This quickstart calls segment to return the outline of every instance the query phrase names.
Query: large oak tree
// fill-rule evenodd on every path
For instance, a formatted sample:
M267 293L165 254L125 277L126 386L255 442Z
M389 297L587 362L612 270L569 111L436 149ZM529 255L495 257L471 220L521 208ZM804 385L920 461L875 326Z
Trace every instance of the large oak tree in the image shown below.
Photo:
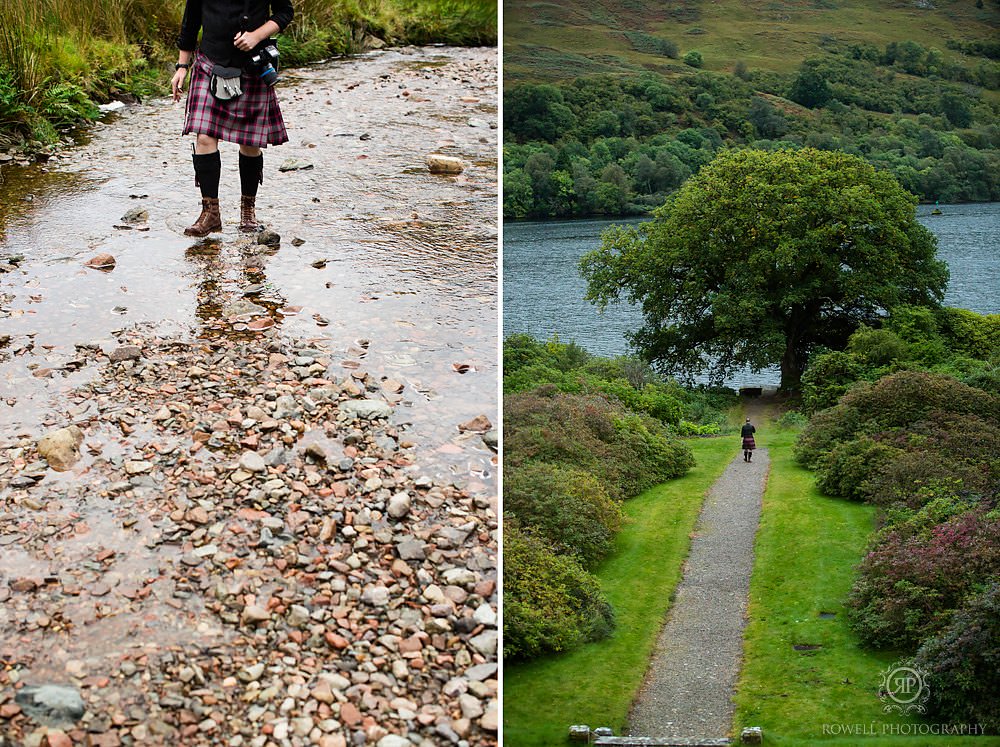
M601 247L582 258L581 270L588 283L587 298L601 306L624 299L641 306L645 324L630 336L639 353L663 371L684 374L707 371L720 380L742 366L757 370L780 363L782 388L796 388L810 352L819 345L838 349L860 324L877 324L880 316L898 304L938 305L948 281L947 266L936 258L936 238L915 220L916 198L901 187L890 174L876 171L858 157L839 152L804 149L773 152L750 150L724 152L692 178L655 213L652 221L633 228L615 227L604 234Z

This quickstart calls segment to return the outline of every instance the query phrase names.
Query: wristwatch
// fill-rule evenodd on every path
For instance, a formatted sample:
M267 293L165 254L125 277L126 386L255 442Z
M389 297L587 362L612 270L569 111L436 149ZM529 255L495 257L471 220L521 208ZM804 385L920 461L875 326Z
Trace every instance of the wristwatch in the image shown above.
M187 69L191 68L191 63L176 63L175 66L175 70L178 70L182 68Z

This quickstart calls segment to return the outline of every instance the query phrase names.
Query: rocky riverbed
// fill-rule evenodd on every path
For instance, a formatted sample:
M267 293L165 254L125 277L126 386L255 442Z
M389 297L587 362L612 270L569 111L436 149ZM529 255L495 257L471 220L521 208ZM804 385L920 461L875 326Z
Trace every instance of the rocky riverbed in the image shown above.
M281 96L296 145L288 155L314 167L280 172L275 158L264 181L288 178L263 206L278 237L240 237L231 228L211 240L190 243L175 231L191 198L182 167L160 165L172 122L169 106L138 107L36 175L6 218L0 294L0 558L0 744L381 745L496 744L497 721L495 365L495 50L399 50L292 72ZM432 150L464 161L462 176L431 176L422 162ZM346 129L359 130L334 149L327 144Z

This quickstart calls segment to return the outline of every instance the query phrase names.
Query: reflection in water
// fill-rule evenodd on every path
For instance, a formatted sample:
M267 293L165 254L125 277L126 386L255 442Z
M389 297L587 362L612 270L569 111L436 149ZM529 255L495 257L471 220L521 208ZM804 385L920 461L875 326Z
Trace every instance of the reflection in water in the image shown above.
M232 340L256 340L262 331L279 328L288 314L287 303L278 286L268 281L266 270L267 259L276 253L276 249L254 243L252 237L242 237L231 243L226 243L220 238L209 238L189 246L184 255L191 266L190 274L195 277L195 316L199 321L199 337L210 339L222 337Z

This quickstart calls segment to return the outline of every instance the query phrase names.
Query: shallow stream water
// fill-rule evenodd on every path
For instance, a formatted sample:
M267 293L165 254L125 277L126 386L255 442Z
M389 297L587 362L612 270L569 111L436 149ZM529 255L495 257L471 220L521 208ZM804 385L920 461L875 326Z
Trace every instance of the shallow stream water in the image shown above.
M407 385L396 420L412 423L412 438L428 466L484 489L494 482L489 450L455 445L458 424L483 413L496 421L497 222L496 49L407 48L286 71L278 93L291 141L265 150L265 175L258 199L258 217L283 236L280 249L255 266L233 248L240 200L236 145L223 143L221 199L225 233L197 241L181 234L199 212L190 159L191 137L180 137L184 104L158 99L105 118L81 145L38 167L4 170L0 193L0 255L24 255L17 271L0 276L0 434L33 432L53 398L89 373L60 370L74 356L74 344L109 341L111 332L140 323L180 337L219 335L202 322L225 300L256 290L251 299L268 307L283 334L331 351L335 359L360 362L374 375L391 377ZM431 151L460 157L467 167L460 176L430 175L424 161ZM121 228L121 216L136 206L149 211L147 230ZM96 253L111 253L118 262L112 273L84 269L83 263ZM312 169L280 173L277 168L291 157L312 163ZM58 371L49 379L32 374L48 367ZM453 364L469 364L468 373L458 374ZM300 306L293 316L273 312Z
M129 402L85 401L76 390L103 375L90 349L113 350L126 339L142 340L152 361L175 341L179 349L225 350L227 343L258 342L265 360L270 345L284 344L329 361L327 378L343 380L365 371L370 382L392 381L382 393L395 408L392 424L412 461L405 474L466 492L496 515L496 457L479 432L461 432L457 426L481 415L497 423L497 74L495 49L407 48L334 61L284 73L278 93L291 141L265 151L265 175L258 199L258 217L282 237L279 248L263 251L239 232L238 147L223 143L221 197L224 231L202 240L182 235L201 207L190 160L191 138L180 136L184 104L158 99L107 117L74 146L29 169L4 166L0 190L0 323L0 666L10 654L37 680L82 677L80 661L92 672L112 672L124 653L225 638L223 628L205 615L201 594L185 592L177 575L183 548L160 537L168 505L188 507L185 495L162 495L157 482L119 497L87 486L102 485L100 471L144 450L167 472L192 442L153 428ZM50 470L28 491L9 485L35 459L33 442L48 429L87 422L84 458L67 473ZM239 300L256 303L270 329L255 333L240 317L226 322L219 310ZM461 158L465 170L455 177L430 174L424 158L434 152ZM35 609L7 587L22 577L39 582ZM84 262L102 252L116 258L113 271L90 270ZM225 457L194 455L192 470L209 469ZM123 408L134 429L125 447L117 418ZM136 207L148 212L147 220L129 225L122 217ZM306 161L311 168L279 172L287 159Z

